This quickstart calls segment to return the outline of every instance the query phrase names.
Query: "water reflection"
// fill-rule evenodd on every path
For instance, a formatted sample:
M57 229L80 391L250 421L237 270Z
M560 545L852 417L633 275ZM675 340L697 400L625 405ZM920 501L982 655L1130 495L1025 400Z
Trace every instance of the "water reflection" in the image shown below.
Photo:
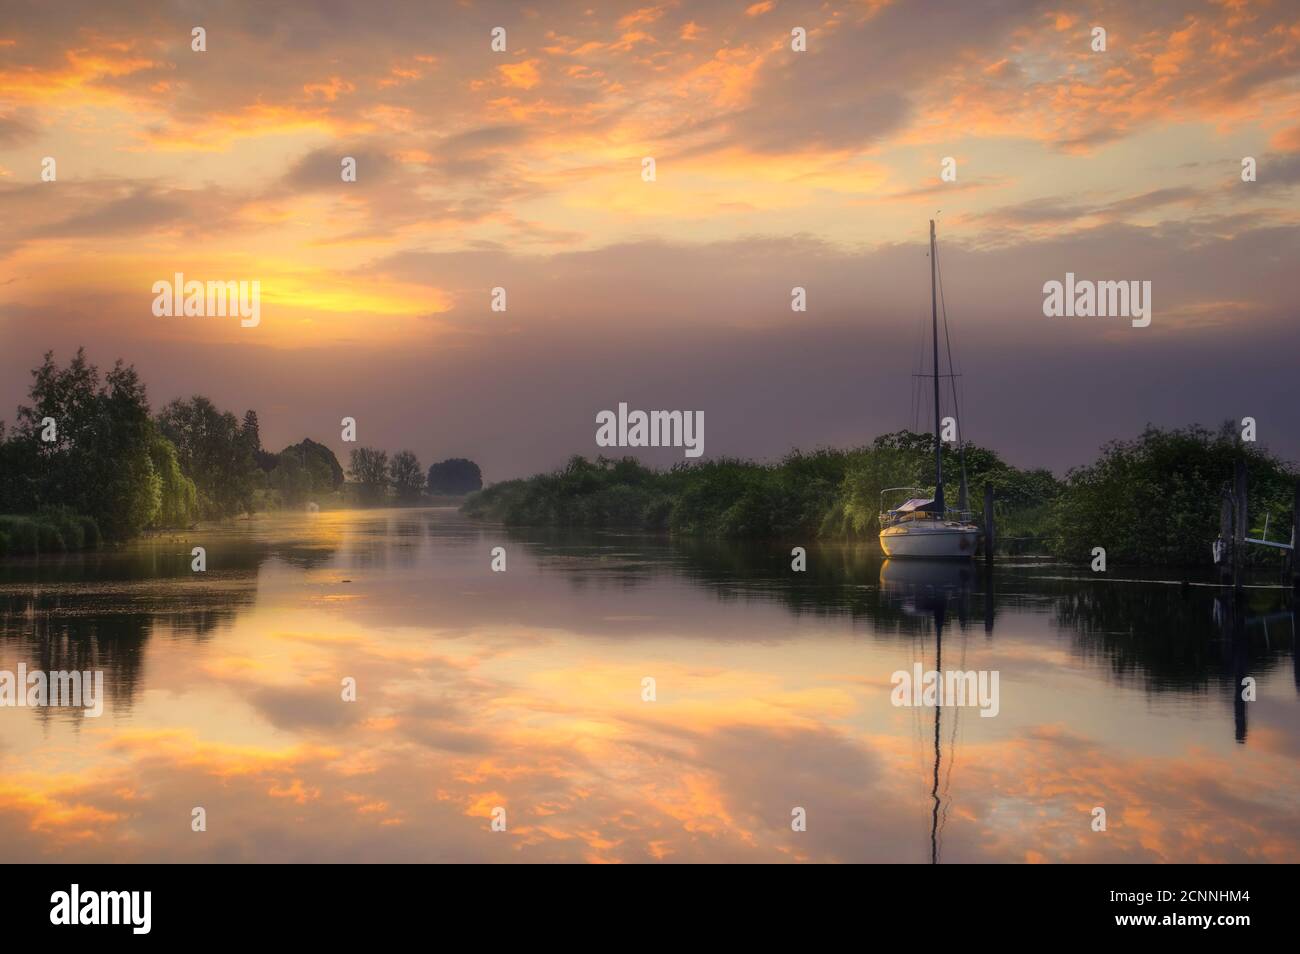
M964 630L970 614L971 591L975 575L975 564L964 561L912 560L887 560L880 567L880 584L882 593L899 603L905 613L932 621L934 637L933 672L944 673L943 639L945 622L954 614ZM960 708L951 708L952 735L949 745L949 776L945 779L944 790L940 792L940 779L943 762L943 703L939 699L933 707L933 770L930 796L932 803L930 841L930 862L939 864L942 827L949 810L948 798ZM992 595L986 597L988 628L990 635L993 616Z
M1265 589L1223 604L1211 588L1073 577L1059 566L884 562L875 547L808 546L807 572L791 570L790 547L560 532L506 533L433 509L270 518L62 561L0 563L0 668L105 669L109 711L97 721L68 710L0 710L0 858L219 860L1297 860L1300 821L1293 797L1300 762L1294 618L1286 593ZM1002 713L986 720L949 706L901 710L889 704L890 674L913 664L1002 672ZM222 821L204 838L186 838L191 805ZM1104 803L1113 822L1105 838L1090 832L1090 810ZM208 573L190 572L191 546L208 548ZM492 808L509 809L509 834L490 832ZM491 573L489 551L507 546L509 572ZM341 678L357 679L358 702L340 702ZM791 831L792 808L807 809L808 831ZM1244 677L1257 679L1258 702L1240 699ZM656 678L657 701L641 701L644 677Z
M103 669L111 698L128 709L139 683L146 642L159 630L166 636L202 642L256 602L258 572L270 560L308 571L332 560L333 547L297 541L271 543L254 538L225 542L219 536L215 548L211 538L201 540L211 551L211 570L200 574L191 569L191 545L178 537L158 539L116 550L43 559L0 561L0 632L18 658L25 658L29 669L46 671ZM79 717L74 709L64 714Z

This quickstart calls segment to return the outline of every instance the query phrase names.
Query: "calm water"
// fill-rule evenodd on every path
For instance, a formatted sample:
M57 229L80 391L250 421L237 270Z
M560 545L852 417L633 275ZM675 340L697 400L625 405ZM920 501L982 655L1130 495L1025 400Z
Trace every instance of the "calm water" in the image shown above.
M689 544L621 534L517 534L469 523L449 509L273 516L63 561L0 563L0 670L102 668L108 701L99 719L75 709L0 708L0 860L138 861L644 861L1300 861L1300 687L1291 604L1280 590L1253 589L1243 611L1217 605L1213 588L1138 581L1118 570L1104 582L1044 563L999 564L991 581L973 567L884 563L875 548L810 547L807 573L790 571L790 546ZM892 706L892 673L928 668L998 671L1000 713L990 719L974 708ZM1257 701L1242 703L1235 688L1246 675L1257 680ZM209 571L191 573L189 551L205 545ZM491 548L507 548L507 572L490 572ZM206 809L207 831L190 831L193 807ZM357 702L341 700L344 678L356 679ZM1094 807L1106 809L1107 831L1092 831ZM791 831L793 809L805 810L807 831ZM505 809L506 831L492 831L493 809ZM654 678L655 701L642 701L643 678Z

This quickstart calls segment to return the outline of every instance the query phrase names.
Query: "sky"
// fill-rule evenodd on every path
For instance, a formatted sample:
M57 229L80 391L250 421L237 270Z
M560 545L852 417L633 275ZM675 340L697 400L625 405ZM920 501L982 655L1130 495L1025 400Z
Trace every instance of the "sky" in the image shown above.
M944 298L961 383L963 435L1021 465L1065 469L1091 461L1106 440L1135 437L1147 423L1175 427L1255 417L1260 441L1288 459L1300 459L1300 342L1294 278L1300 242L1300 12L1288 2L928 3L448 3L335 0L289 4L5 1L0 20L0 419L10 420L46 350L63 362L80 346L104 369L120 358L140 369L154 406L199 392L239 415L253 407L272 451L310 435L347 458L339 421L355 417L359 444L415 451L423 462L470 456L491 482L553 468L573 454L597 455L595 414L619 407L704 411L705 455L776 459L794 447L852 446L918 423L912 378L930 304L927 220L937 220ZM1043 285L1070 273L1092 281L1151 281L1152 320L1045 317ZM179 273L194 281L259 281L261 322L245 328L236 317L155 316L153 284ZM684 458L672 448L643 454L663 466ZM807 311L791 310L794 287L806 289ZM356 159L356 182L341 177L343 157ZM1242 181L1243 158L1255 160L1256 181ZM496 287L506 289L506 311L491 309ZM492 50L495 27L505 29L505 51Z

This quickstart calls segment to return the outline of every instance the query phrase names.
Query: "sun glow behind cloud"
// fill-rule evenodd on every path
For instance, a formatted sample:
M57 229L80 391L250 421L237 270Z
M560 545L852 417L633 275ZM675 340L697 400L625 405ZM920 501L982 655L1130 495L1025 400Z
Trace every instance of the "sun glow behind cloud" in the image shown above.
M239 4L207 14L208 52L191 52L189 20L142 3L134 19L88 6L67 17L21 2L0 29L0 199L10 229L0 238L2 331L13 343L14 381L41 351L105 339L128 361L160 340L221 340L244 350L368 346L391 353L447 347L492 329L506 336L543 321L555 340L647 310L680 324L685 278L645 273L648 300L626 301L618 285L560 284L566 256L611 254L640 242L698 251L789 241L782 296L823 268L822 253L860 256L863 275L902 244L922 255L926 220L937 215L947 248L1010 251L1001 272L1005 303L967 315L994 335L1002 314L1032 326L1045 261L1057 243L1089 244L1105 230L1118 266L1147 256L1167 264L1205 240L1238 242L1219 256L1218 288L1162 287L1169 330L1227 327L1247 312L1274 326L1287 304L1281 272L1256 280L1253 306L1221 313L1212 302L1241 302L1235 277L1254 268L1252 230L1273 229L1274 246L1294 240L1300 161L1300 28L1281 3L1098 6L1084 19L1032 1L984 14L967 5L629 4L608 8L550 2L523 16L506 4L430 15L426 4L396 3L379 19L361 4L269 12ZM260 327L160 324L148 312L151 284L178 271L200 279L261 280L265 304ZM900 326L900 314L873 307L896 291L860 284L847 269L847 280L814 288L803 328L854 321L885 336ZM387 262L498 259L466 277L447 270L395 280ZM773 323L728 306L688 317L692 327L722 329ZM510 263L529 260L549 279L545 288L518 295ZM1260 158L1261 181L1248 189L1236 178L1241 155ZM512 288L510 316L486 310L493 286ZM1107 24L1110 48L1095 54L1088 45L1090 21ZM498 357L484 339L463 358L488 368ZM491 53L489 29L501 22L509 30L508 52ZM58 159L58 182L40 182L42 157ZM940 160L957 159L957 182L939 181ZM807 30L808 52L790 50L793 25ZM357 182L341 181L340 161L357 158ZM641 181L644 156L656 158L657 181ZM311 372L289 365L282 381Z

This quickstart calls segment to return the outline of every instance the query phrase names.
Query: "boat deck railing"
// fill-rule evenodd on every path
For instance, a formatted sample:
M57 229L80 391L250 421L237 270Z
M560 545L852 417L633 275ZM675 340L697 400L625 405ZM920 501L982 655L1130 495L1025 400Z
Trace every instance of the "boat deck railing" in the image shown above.
M958 510L946 509L942 518L932 512L926 511L912 511L904 513L894 510L881 511L878 516L878 521L882 527L907 520L942 520L948 522L975 523L975 512L968 510Z

